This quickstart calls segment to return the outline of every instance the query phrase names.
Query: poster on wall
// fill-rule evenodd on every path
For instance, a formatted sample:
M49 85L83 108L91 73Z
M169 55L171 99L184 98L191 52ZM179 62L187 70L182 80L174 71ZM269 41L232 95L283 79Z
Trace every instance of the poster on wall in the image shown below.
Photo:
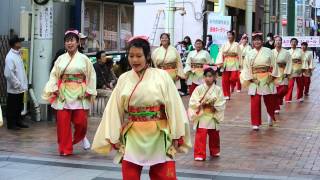
M227 32L231 30L231 16L222 16L216 13L215 13L211 12L213 13L208 13L208 25L207 34L212 36L214 43L217 44L221 45L226 43L227 41Z
M39 28L35 28L36 30L35 35L37 36L34 38L39 39L52 39L53 35L53 7L51 6L38 6L37 19L37 27Z
M285 36L281 38L283 39L283 41L282 46L285 47L291 47L290 42L291 39L293 38L297 38L298 40L298 45L296 46L301 47L301 43L303 42L307 42L308 43L308 47L320 47L320 36Z

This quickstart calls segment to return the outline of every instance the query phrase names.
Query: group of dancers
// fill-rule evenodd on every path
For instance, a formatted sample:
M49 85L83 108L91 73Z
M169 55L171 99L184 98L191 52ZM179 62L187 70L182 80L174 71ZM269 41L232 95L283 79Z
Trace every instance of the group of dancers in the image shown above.
M221 48L215 64L211 64L211 58L208 52L203 49L204 45L203 41L199 39L195 41L195 50L189 52L184 68L181 61L180 55L174 47L170 45L170 35L166 33L160 34L161 46L152 52L147 36L138 36L131 38L128 42L127 53L128 61L132 69L121 75L109 99L92 144L92 149L99 153L108 154L112 150L116 150L115 162L122 163L122 174L124 180L133 180L140 179L143 166L150 166L149 174L151 179L172 180L176 179L175 156L177 152L186 152L192 147L189 124L189 119L192 123L195 130L194 159L200 161L206 160L206 139L209 134L209 142L210 156L214 158L220 156L220 147L219 126L224 117L225 102L230 99L233 89L241 90L241 83L248 87L248 93L251 97L251 117L253 129L257 130L261 124L261 95L264 99L271 122L276 120L274 114L282 103L282 99L286 94L286 101L291 101L291 96L294 80L298 82L298 98L301 102L303 87L309 87L311 73L313 68L312 60L305 48L300 49L296 48L297 40L291 39L292 48L289 52L281 47L281 37L276 37L276 49L271 50L262 46L262 33L253 33L253 50L248 44L248 39L244 34L240 44L236 43L234 32L230 31L228 35L228 42ZM88 58L77 51L77 46L79 42L79 33L74 30L70 30L65 33L64 41L67 52L59 57L55 64L43 94L43 98L51 102L53 108L57 109L57 132L59 148L59 153L64 157L72 154L72 145L82 141L86 141L87 117L89 105L96 95L94 69ZM185 79L189 87L190 99L187 111L184 106L178 91L180 79ZM222 70L222 89L215 83L218 76L218 70ZM72 138L71 122L73 122L75 130Z
M307 42L301 42L301 49L297 47L299 41L295 38L290 39L291 49L287 50L282 47L282 39L279 35L274 36L274 50L263 46L263 34L260 32L253 33L252 37L253 41L252 49L248 44L248 38L246 34L243 35L240 41L240 45L234 41L234 34L230 31L228 34L229 43L228 41L221 49L218 56L218 62L221 62L224 69L222 77L222 85L225 97L225 99L230 99L230 89L233 90L237 84L238 92L242 86L239 85L239 80L242 82L240 83L248 88L248 94L251 98L251 122L253 130L258 130L261 123L261 98L262 96L268 113L268 123L271 127L276 120L275 113L280 113L280 108L283 104L284 98L286 103L291 103L294 84L297 81L297 101L302 102L304 101L303 95L308 96L312 72L315 67L313 61L312 52L306 50L309 48Z

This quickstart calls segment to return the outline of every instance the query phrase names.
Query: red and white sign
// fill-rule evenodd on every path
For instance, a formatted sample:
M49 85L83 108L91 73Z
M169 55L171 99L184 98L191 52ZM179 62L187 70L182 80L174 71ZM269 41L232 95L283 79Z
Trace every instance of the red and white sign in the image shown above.
M293 38L297 38L298 40L298 47L301 47L301 43L303 42L307 42L308 43L308 47L320 47L320 36L285 36L281 38L283 39L282 46L285 47L291 47L290 42L291 39Z
M222 16L218 14L214 13L208 13L208 25L207 34L212 36L213 39L215 44L217 44L221 45L226 43L227 41L227 32L231 30L231 16Z

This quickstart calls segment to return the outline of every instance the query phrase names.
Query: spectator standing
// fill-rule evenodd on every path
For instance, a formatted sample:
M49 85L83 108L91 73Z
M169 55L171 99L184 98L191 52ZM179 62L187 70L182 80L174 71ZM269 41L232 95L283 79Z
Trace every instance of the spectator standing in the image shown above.
M28 126L22 122L22 118L21 113L23 106L23 100L24 94L28 89L28 82L25 70L23 61L21 55L20 50L22 46L21 43L24 40L15 36L9 40L9 44L11 48L7 55L5 59L5 68L4 75L7 81L7 94L8 92L7 101L7 128L13 130L18 130L21 128L28 128Z

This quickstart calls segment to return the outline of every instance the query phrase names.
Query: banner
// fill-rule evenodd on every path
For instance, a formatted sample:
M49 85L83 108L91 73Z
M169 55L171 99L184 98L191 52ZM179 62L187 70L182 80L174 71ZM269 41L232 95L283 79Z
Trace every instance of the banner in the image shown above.
M207 33L208 35L212 35L213 41L216 45L217 44L221 45L226 43L227 41L227 32L231 30L231 16L222 16L218 14L214 13L208 13L208 26Z
M281 38L283 39L282 46L285 47L291 47L290 42L291 38L297 38L298 40L298 47L301 47L301 43L303 42L307 42L308 43L308 47L320 47L320 36L285 36Z
M320 0L314 0L315 8L320 8Z

